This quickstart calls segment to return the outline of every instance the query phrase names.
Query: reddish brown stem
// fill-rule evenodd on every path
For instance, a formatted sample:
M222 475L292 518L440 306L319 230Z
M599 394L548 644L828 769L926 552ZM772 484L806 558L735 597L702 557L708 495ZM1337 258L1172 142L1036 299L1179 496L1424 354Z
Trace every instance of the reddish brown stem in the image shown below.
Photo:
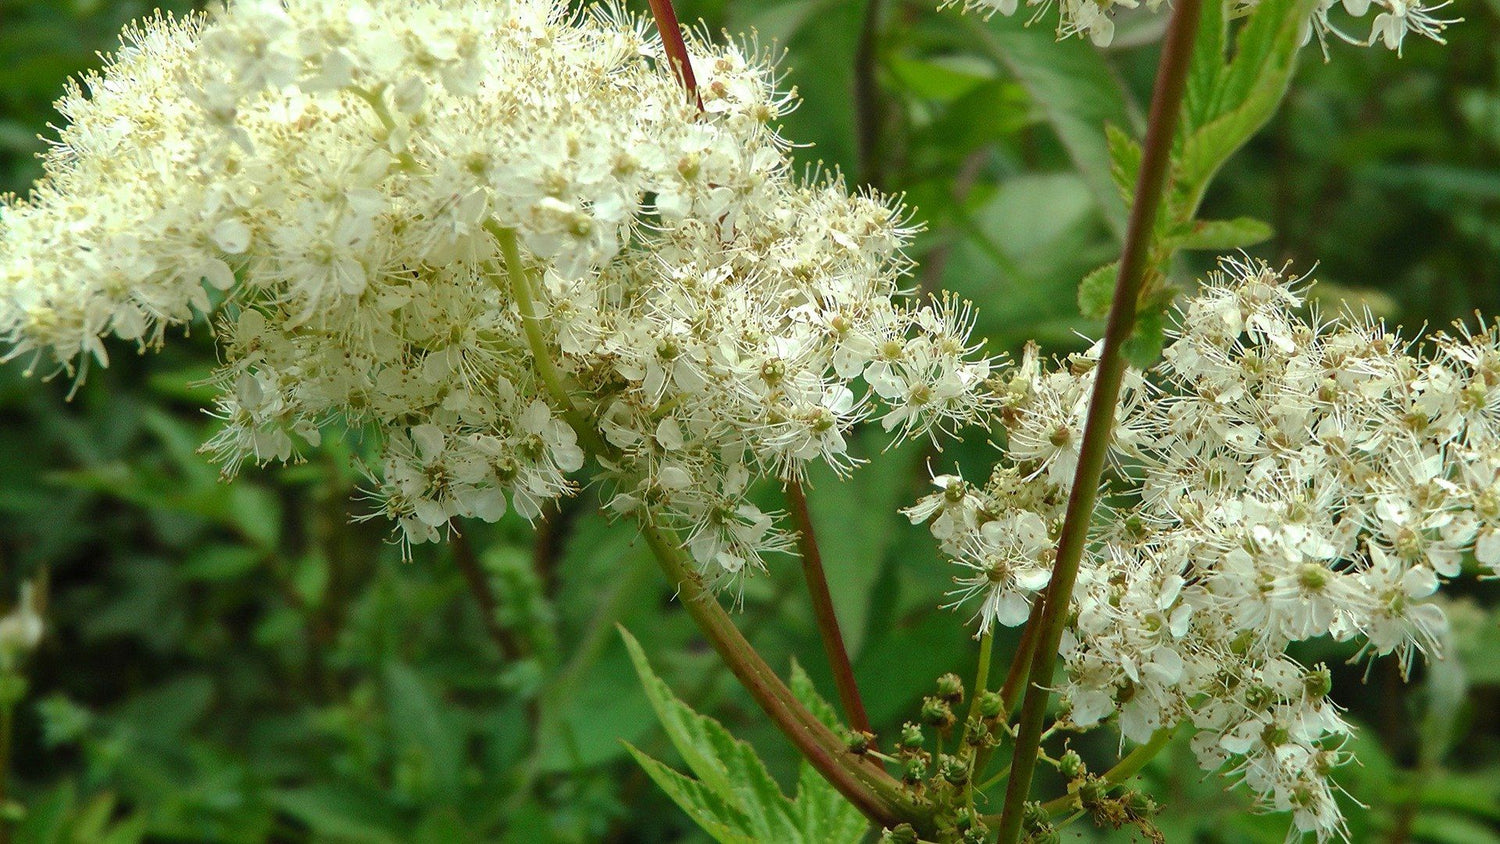
M998 844L1016 844L1021 838L1024 808L1039 752L1054 666L1095 507L1114 424L1114 416L1125 369L1124 345L1133 330L1138 299L1145 279L1157 214L1167 186L1172 143L1184 93L1203 0L1176 0L1160 58L1126 238L1085 425L1074 482L1071 490L1051 579L1047 587L1023 705L1018 721L1009 779L997 837Z
M650 8L660 34L667 57L672 66L674 74L682 85L689 97L693 99L701 111L703 104L697 90L697 84L680 24L670 0L649 0Z
M682 558L681 545L671 533L651 524L642 524L641 532L670 582L677 587L679 599L726 664L767 715L829 783L872 820L887 828L910 821L919 831L932 832L930 807L923 806L902 790L900 784L882 771L850 753L842 740L807 711L734 626L727 614Z
M873 732L860 694L832 601L806 498L800 483L793 481L786 486L786 496L798 533L797 542L803 569L817 625L841 703L850 724L855 730L869 733Z

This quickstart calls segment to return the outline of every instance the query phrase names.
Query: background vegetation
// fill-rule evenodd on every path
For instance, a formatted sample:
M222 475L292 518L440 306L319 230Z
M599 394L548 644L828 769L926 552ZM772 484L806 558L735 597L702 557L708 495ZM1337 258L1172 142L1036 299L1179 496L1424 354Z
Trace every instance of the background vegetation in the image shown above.
M0 606L29 578L49 579L46 638L26 663L27 694L14 708L7 815L16 842L418 842L703 840L626 754L622 739L659 758L673 759L614 625L631 629L675 692L755 744L778 776L790 779L796 759L695 634L628 525L604 524L588 491L533 530L515 517L467 531L475 561L427 546L403 565L381 520L359 524L362 440L350 431L293 468L249 472L229 486L195 449L214 428L199 381L215 361L211 337L202 325L157 356L117 355L67 402L69 384L25 379L19 362L0 367ZM1125 17L1108 52L996 20L992 52L975 35L976 20L904 0L683 0L679 12L785 50L786 80L805 100L785 128L807 159L905 197L927 229L918 242L921 288L957 290L975 301L994 351L1015 351L1030 337L1064 351L1101 327L1078 316L1078 280L1116 254L1115 214L1102 174L1069 156L1078 143L1101 143L1100 120L1138 127L1164 16ZM1326 304L1353 303L1414 327L1500 307L1500 1L1461 2L1448 47L1408 39L1404 56L1334 44L1327 64L1309 47L1282 111L1228 166L1209 195L1205 217L1258 216L1275 232L1251 254L1314 269ZM1378 662L1363 683L1346 647L1324 643L1299 655L1335 666L1337 694L1361 728L1355 748L1364 765L1345 770L1354 841L1500 842L1500 589L1469 580L1452 589L1453 657L1402 685L1395 665ZM848 485L817 477L810 492L835 598L873 720L890 735L944 671L970 672L975 650L962 618L937 608L950 582L927 537L895 513L923 490L928 473L959 464L980 475L991 454L981 433L941 454L911 444L880 455ZM97 64L123 22L151 10L135 0L0 0L0 190L25 191L64 77ZM1201 778L1185 745L1166 752L1143 775L1167 805L1161 826L1170 841L1280 842L1287 819L1247 816L1245 799ZM832 694L798 574L790 564L745 585L738 621L776 667L797 658L823 691ZM1183 285L1208 266L1208 253L1191 253L1176 270ZM886 444L874 429L856 438L874 458Z

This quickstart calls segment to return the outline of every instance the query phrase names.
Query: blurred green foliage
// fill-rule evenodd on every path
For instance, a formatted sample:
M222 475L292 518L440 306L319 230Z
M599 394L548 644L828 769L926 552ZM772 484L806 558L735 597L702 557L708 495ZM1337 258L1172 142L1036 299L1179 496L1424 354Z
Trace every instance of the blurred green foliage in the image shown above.
M360 432L333 437L296 467L251 472L227 486L195 448L215 428L199 383L216 359L206 325L147 359L119 354L66 401L71 384L24 379L18 362L0 368L0 605L44 570L51 581L46 638L27 664L28 694L16 708L8 814L18 842L284 842L653 841L702 839L627 754L624 740L655 759L675 760L614 626L630 628L677 695L753 743L783 786L795 782L796 759L691 629L628 526L603 523L589 491L534 530L516 519L465 529L478 558L467 572L451 548L425 549L403 564L382 522L350 523L363 510ZM997 53L975 40L974 23L921 2L826 0L683 0L680 15L772 43L805 103L785 126L806 159L904 196L926 228L916 244L921 288L949 288L975 300L993 351L1013 351L1033 337L1060 351L1100 326L1078 313L1079 280L1116 256L1122 209L1111 189L1102 120L1138 133L1161 17L1126 17L1109 52L996 22ZM1305 49L1288 101L1207 192L1204 217L1264 219L1274 233L1251 253L1317 272L1327 304L1348 303L1415 326L1500 309L1500 1L1466 3L1446 46L1408 42L1405 57L1335 44L1331 63ZM1402 685L1392 664L1340 668L1335 691L1359 725L1359 766L1344 771L1354 841L1500 842L1500 641L1495 584L1466 582L1454 588L1455 656ZM949 577L924 534L894 512L924 489L927 474L958 464L978 475L991 457L981 431L941 454L910 444L888 451L877 431L860 432L856 447L873 461L850 484L815 476L811 496L835 598L876 727L892 732L944 671L970 672L975 649L960 618L938 608ZM124 22L150 10L142 2L0 0L0 190L25 191L64 77L96 64ZM1248 816L1246 799L1201 776L1181 743L1143 774L1167 808L1161 823L1169 841L1279 842L1287 819ZM832 689L794 565L745 584L738 621L775 667L798 658L825 694ZM1176 261L1170 281L1184 286L1209 263L1205 252ZM1350 649L1323 642L1300 656L1341 666ZM1078 747L1103 759L1117 750L1103 734ZM477 579L494 601L493 620L474 596Z

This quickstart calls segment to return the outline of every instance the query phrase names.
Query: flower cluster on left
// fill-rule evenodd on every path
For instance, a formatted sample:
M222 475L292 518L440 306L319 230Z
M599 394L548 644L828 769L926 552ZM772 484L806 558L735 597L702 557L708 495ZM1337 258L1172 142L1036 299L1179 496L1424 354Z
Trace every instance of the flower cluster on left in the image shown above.
M91 360L107 365L106 337L157 347L166 329L212 313L223 350L217 411L226 424L208 446L231 476L244 461L291 460L333 420L377 432L382 452L374 496L408 543L437 540L453 517L499 518L509 506L530 519L563 493L591 449L615 487L611 507L681 531L707 580L726 582L787 543L772 517L743 499L755 478L799 479L810 460L852 468L843 436L855 421L877 415L887 429L918 437L982 414L994 401L989 361L970 344L968 305L945 299L918 304L900 296L909 228L902 211L878 196L849 194L836 174L795 179L775 121L793 105L765 57L749 47L688 41L698 92L687 98L650 27L611 6L575 13L556 0L245 0L207 17L158 17L131 28L104 71L82 78L58 104L68 122L45 157L46 176L27 197L0 201L0 341L31 366L81 377Z

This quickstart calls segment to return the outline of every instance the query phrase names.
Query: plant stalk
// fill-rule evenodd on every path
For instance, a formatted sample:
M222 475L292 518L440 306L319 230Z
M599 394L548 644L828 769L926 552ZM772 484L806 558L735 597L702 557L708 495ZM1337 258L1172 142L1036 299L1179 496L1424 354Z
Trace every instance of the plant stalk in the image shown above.
M990 734L997 740L978 749L972 775L977 779L985 773L999 744L1000 735L1009 723L1012 711L1019 700L1022 680L1028 673L1035 647L1040 618L1044 602L1042 595L1034 599L1031 610L999 693L1001 700L1001 715L990 728Z
M736 628L730 618L682 556L681 543L670 532L651 522L649 510L643 517L640 530L668 581L676 585L682 604L727 665L772 720L825 779L871 820L887 828L905 822L927 832L932 825L930 808L903 791L901 784L876 765L849 752L844 741L803 706ZM557 369L540 315L535 310L530 286L514 233L492 221L485 225L501 246L509 281L509 288L518 305L533 365L553 399L563 407L565 420L573 427L584 447L598 459L611 459L618 455L573 405L562 373Z
M1175 732L1176 727L1164 727L1156 731L1145 744L1137 746L1114 766L1102 775L1101 779L1110 786L1119 785L1137 773L1167 745ZM1041 805L1051 815L1074 809L1081 808L1078 793L1064 795Z
M792 481L786 485L786 496L793 519L798 531L797 544L816 622L842 706L851 727L865 733L873 733L859 690L831 597L807 501L800 482Z
M1186 86L1187 75L1203 0L1177 0L1166 34L1149 113L1142 162L1132 204L1125 244L1108 319L1073 486L1070 494L1052 575L1047 590L1023 705L999 829L998 844L1016 844L1020 837L1024 811L1040 746L1053 671L1093 513L1112 435L1114 416L1125 369L1124 346L1134 327L1138 297L1146 274L1155 223L1167 181L1172 143Z
M826 779L870 819L888 828L907 821L921 828L925 814L890 775L850 753L841 739L803 707L742 635L714 596L703 587L701 580L682 558L680 545L669 532L654 524L642 523L641 531L668 580L677 585L680 601L730 669L775 724Z
M682 36L681 27L671 0L648 0L651 12L662 40L664 49L675 75L690 98L702 109L702 100L697 89L697 84L686 45Z
M966 748L972 722L980 718L980 705L987 688L988 678L992 660L994 636L993 629L985 631L981 638L975 678L971 690L970 707L962 729L959 747Z

